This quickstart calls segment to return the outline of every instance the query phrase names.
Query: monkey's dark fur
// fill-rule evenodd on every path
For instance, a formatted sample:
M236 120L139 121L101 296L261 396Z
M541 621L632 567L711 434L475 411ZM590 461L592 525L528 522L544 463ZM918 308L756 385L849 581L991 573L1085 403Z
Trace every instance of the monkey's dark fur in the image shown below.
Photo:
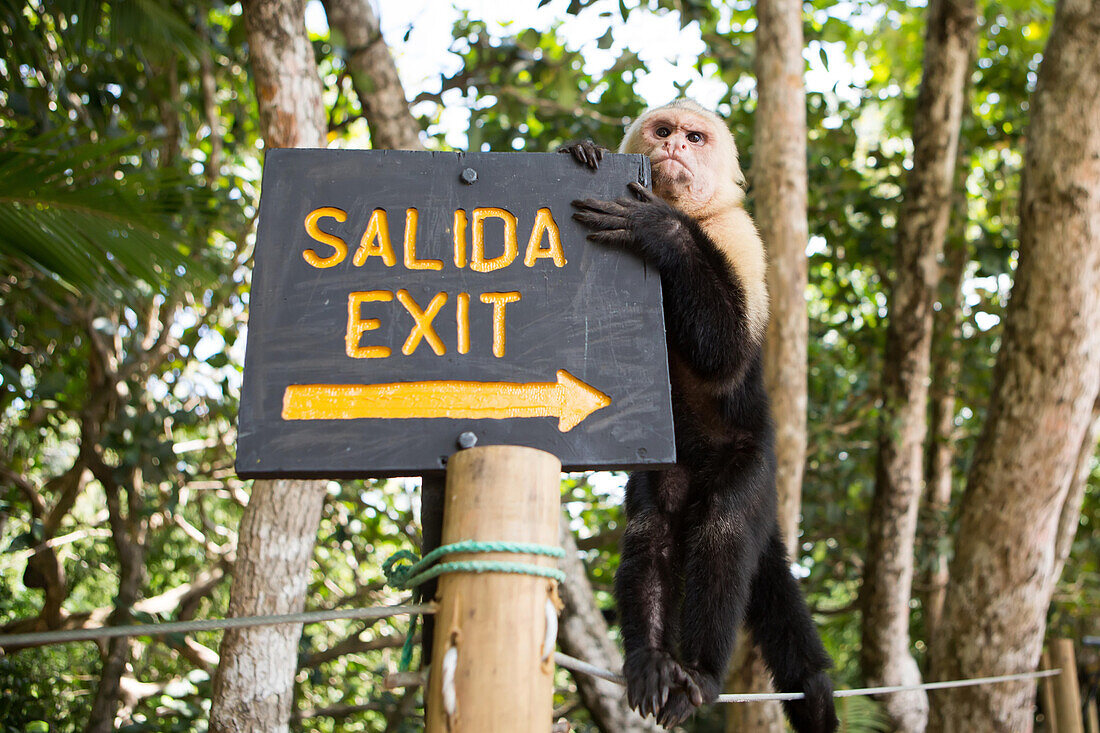
M774 430L763 380L762 337L750 337L745 285L722 251L696 220L637 184L630 184L631 195L614 201L577 200L575 218L592 230L591 240L629 250L656 268L662 278L678 462L672 469L633 473L626 487L627 524L615 589L625 651L624 673L630 706L670 727L719 695L740 624L748 625L780 692L804 692L807 699L784 703L788 717L798 733L827 733L837 729L831 683L825 672L831 665L791 569L776 518ZM562 149L593 170L603 155L589 142Z

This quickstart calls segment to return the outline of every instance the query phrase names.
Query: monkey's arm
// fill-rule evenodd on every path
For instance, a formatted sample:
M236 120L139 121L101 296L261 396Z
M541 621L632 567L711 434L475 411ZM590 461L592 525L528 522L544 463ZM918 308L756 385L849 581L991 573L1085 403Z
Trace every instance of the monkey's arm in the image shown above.
M587 239L633 251L658 270L662 278L667 329L677 350L703 378L722 379L741 374L757 345L750 343L744 288L721 252L693 219L672 207L647 189L634 182L628 184L634 196L608 201L589 199L574 202L574 219L593 230Z

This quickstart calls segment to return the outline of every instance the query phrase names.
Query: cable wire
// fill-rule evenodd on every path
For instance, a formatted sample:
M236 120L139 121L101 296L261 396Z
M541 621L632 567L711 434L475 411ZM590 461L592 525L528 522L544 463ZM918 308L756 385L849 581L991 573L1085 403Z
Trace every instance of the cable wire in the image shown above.
M919 685L875 687L833 691L834 697L838 698L875 695L917 690L934 690L1051 677L1061 673L1061 669L1055 669L1025 673L941 682L924 683ZM555 663L567 669L603 679L624 686L624 680L622 676L562 653L555 653ZM786 701L804 699L803 693L736 693L719 695L714 703L741 703L771 700Z
M118 626L0 635L0 648L47 645L125 636L155 636L182 633L294 623L311 624L325 621L351 619L362 620L375 620L399 615L435 613L436 604L428 603L319 611L226 618Z

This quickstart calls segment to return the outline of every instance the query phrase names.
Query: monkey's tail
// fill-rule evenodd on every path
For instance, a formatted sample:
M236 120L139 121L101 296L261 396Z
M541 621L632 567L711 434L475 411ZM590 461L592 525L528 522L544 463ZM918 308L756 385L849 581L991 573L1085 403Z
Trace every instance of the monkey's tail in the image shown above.
M804 700L784 701L784 706L793 726L798 733L833 733L838 725L832 694L834 688L825 671L832 666L832 661L825 650L800 589L791 572L787 553L777 527L773 531L764 551L751 589L746 621L772 675L777 689L782 692L803 692L806 696Z

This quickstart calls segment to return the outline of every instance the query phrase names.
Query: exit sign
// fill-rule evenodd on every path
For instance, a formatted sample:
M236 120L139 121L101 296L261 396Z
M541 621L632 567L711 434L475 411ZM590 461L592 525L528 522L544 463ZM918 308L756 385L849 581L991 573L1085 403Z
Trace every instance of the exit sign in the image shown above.
M587 231L572 219L572 199L627 196L627 182L649 183L649 160L639 155L607 155L595 174L563 154L457 153L275 149L267 152L257 234L236 465L241 477L351 478L422 474L440 470L460 443L528 445L557 455L566 469L658 467L675 460L659 276L634 256L586 241Z

